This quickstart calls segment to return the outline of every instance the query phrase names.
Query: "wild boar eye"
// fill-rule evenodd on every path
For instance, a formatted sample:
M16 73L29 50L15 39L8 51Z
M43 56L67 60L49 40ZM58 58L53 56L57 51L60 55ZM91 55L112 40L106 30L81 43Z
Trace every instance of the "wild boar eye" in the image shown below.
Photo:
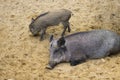
M52 43L51 46L52 48Z
M32 28L33 29L34 29L33 25Z

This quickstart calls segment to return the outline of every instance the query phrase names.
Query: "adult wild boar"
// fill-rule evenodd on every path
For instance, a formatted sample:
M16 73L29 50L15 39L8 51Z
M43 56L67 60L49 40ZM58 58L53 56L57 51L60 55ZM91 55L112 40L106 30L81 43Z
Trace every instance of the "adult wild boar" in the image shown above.
M52 12L47 12L42 14L35 19L32 19L32 21L29 26L29 28L31 32L34 36L38 34L40 31L40 40L43 40L43 37L46 32L47 27L58 25L61 23L63 24L64 28L64 29L61 35L63 36L64 35L67 28L68 28L68 32L70 32L71 29L70 28L69 20L71 17L71 11L70 11L66 9L59 9L61 10L57 10Z
M74 66L80 63L84 62L88 59L102 58L112 54L118 53L120 50L120 36L113 32L108 30L95 30L91 31L88 31L75 33L67 36L66 37L62 37L58 39L53 39L53 36L51 36L50 41L50 60L48 65L47 68L51 69L55 67L58 63L65 62L70 62L70 65L73 66Z

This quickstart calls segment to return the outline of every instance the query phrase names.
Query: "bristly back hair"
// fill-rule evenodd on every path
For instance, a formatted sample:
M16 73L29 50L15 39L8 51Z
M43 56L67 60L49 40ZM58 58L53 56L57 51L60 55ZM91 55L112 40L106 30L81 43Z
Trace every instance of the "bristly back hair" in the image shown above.
M76 35L82 34L82 35L92 32L90 31L88 32L79 32L72 34L65 36L65 38L66 38Z
M34 21L43 16L49 13L49 11L41 14L37 17L36 17Z

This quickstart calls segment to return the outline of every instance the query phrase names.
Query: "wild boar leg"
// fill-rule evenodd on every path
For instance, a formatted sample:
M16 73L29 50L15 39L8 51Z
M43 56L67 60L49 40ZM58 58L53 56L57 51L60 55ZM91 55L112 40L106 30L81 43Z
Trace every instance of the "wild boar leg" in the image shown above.
M42 29L41 28L40 37L41 42L43 39L43 37L46 32L46 28Z
M67 22L68 26L68 32L70 32L71 31L70 24L71 23Z
M64 27L64 29L61 36L64 36L66 30L68 26L68 23L66 22L62 22L62 23Z
M75 66L82 63L86 61L86 58L82 58L78 60L71 59L70 62L71 67L72 66Z

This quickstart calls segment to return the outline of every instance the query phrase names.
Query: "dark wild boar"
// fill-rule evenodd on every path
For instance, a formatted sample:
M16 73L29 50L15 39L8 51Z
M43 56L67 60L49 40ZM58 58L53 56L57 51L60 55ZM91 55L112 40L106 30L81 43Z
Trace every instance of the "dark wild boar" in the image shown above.
M61 23L63 24L64 28L64 29L61 35L63 36L64 35L67 28L68 28L68 32L72 31L71 30L70 27L69 20L71 17L71 11L70 11L66 9L62 9L52 12L47 12L42 14L35 19L32 18L32 21L30 25L29 24L29 28L32 34L35 36L40 32L40 40L43 40L43 37L46 32L47 27L58 25Z
M112 54L118 53L120 50L120 36L113 32L108 30L94 30L92 31L80 32L66 36L67 37L62 37L58 39L53 39L53 36L51 36L50 41L50 60L48 66L45 68L51 69L55 67L58 63L65 62L70 62L70 65L73 66L74 66L81 63L86 61L88 59L102 58L108 56Z

